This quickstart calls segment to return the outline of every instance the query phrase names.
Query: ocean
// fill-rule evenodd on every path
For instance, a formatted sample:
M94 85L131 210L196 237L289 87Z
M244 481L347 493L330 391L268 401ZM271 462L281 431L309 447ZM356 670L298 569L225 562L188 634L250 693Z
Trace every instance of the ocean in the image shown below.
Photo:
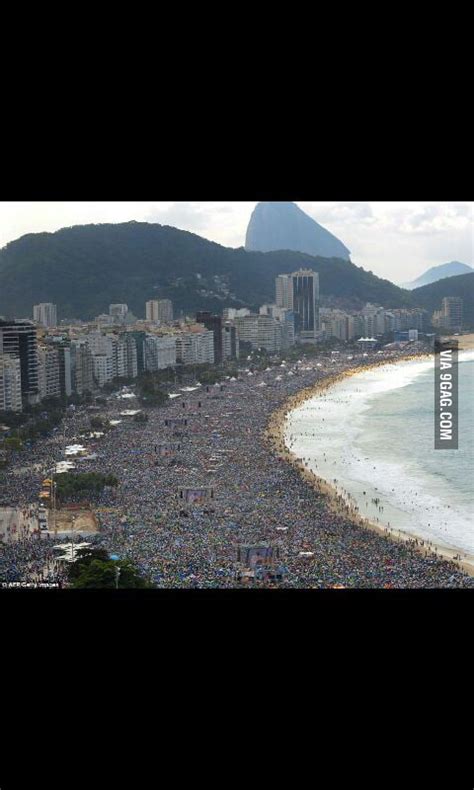
M360 514L377 523L467 555L474 555L474 514L473 497L474 467L474 352L460 352L459 371L459 450L434 450L434 360L411 360L364 371L335 384L293 411L288 418L285 435L287 444L296 456L305 458L310 469L336 487L341 494L358 507Z

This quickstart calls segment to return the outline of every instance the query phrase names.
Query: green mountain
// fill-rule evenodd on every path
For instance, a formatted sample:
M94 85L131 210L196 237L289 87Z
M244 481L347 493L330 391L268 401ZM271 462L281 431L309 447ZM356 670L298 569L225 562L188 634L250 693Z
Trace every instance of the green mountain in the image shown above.
M441 308L441 302L444 297L454 296L463 298L463 324L466 329L474 329L474 272L446 278L410 291L415 304L426 309L431 313Z
M157 224L131 222L126 223L78 226L62 229L54 233L29 234L10 243L0 251L0 315L22 317L31 316L33 304L46 301L57 304L59 318L79 318L87 320L107 311L109 303L125 302L137 317L144 317L146 300L154 298L171 298L175 307L175 314L203 309L219 312L226 306L257 308L262 303L275 301L274 277L306 266L319 272L322 298L333 297L356 308L368 301L391 307L411 306L413 301L410 293L346 260L317 257L293 251L257 252L226 248L188 232Z

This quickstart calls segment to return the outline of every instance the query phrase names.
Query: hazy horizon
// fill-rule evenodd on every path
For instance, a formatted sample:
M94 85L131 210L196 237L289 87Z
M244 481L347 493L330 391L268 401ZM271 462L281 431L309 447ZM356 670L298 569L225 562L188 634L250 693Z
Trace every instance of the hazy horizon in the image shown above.
M353 263L397 284L414 280L430 268L452 261L458 261L472 266L474 240L473 203L461 202L296 202L301 209L336 236L350 249ZM170 225L196 234L224 246L236 248L244 246L246 229L256 202L184 202L0 202L0 248L28 233L54 232L62 228L77 225L138 221Z

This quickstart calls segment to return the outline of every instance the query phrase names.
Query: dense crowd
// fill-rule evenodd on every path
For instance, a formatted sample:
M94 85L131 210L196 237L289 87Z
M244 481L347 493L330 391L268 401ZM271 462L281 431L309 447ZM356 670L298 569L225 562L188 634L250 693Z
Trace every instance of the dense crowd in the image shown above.
M225 379L218 385L200 386L192 391L173 390L180 396L169 400L169 406L148 410L149 421L140 425L119 412L140 407L111 395L99 416L121 421L112 431L86 444L98 457L76 462L79 471L96 471L117 476L121 484L115 489L105 489L96 502L101 529L92 540L122 558L129 558L158 588L220 588L263 585L290 588L321 588L339 586L351 588L473 587L474 581L453 563L417 552L415 542L399 543L356 524L348 515L330 510L327 498L310 487L298 470L272 449L266 433L270 415L280 408L288 397L326 377L354 366L374 363L374 356L308 358L257 372L241 370L237 379ZM91 416L84 407L70 413L54 436L32 448L27 457L19 452L0 497L0 504L23 505L31 501L32 493L39 490L42 474L64 457L64 447L86 430ZM52 562L53 537L0 548L0 579L14 579L43 572ZM242 545L267 543L278 547L283 576L279 581L238 580L237 548ZM213 487L214 499L206 505L196 506L178 502L178 487ZM181 449L168 457L158 455L158 445L179 442ZM187 426L166 425L164 420L187 418Z
M52 547L58 542L51 538L41 539L31 538L10 543L0 548L0 581L5 583L29 581L39 583L54 583L62 586L66 583L67 573L66 567L57 560L57 554Z

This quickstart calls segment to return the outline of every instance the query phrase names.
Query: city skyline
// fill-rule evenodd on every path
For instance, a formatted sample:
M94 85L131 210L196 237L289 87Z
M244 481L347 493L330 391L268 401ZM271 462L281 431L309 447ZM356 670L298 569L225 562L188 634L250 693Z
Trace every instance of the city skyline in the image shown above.
M298 206L310 216L338 237L351 251L351 260L357 265L397 284L414 279L433 266L455 260L473 266L473 202L396 202L364 201L314 202L296 201ZM136 221L155 222L186 230L227 247L244 247L246 229L256 201L218 202L0 202L0 248L20 237L30 233L51 232L74 225Z

